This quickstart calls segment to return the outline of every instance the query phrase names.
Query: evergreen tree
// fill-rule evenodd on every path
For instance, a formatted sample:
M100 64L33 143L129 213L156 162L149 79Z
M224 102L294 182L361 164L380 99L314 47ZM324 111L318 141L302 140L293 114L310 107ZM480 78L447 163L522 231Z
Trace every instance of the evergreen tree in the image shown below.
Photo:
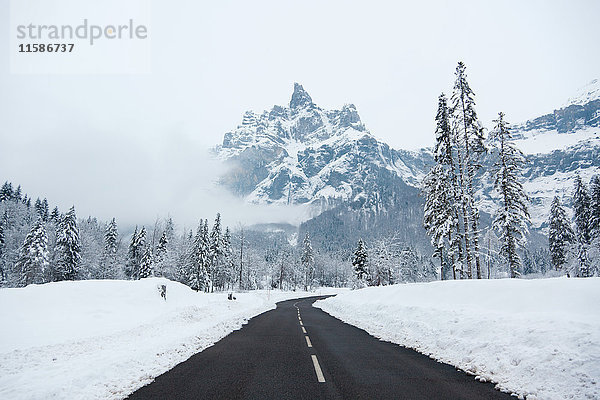
M18 259L15 266L20 272L19 285L23 287L32 284L44 283L44 278L48 264L47 234L42 219L38 218L31 230L27 235L23 244L20 250Z
M60 222L57 232L55 252L57 256L57 263L56 267L58 280L76 280L78 273L78 267L81 260L80 250L79 229L78 231L76 216L74 207L71 208Z
M587 188L578 174L575 179L575 185L573 193L573 204L574 218L576 230L576 236L578 244L578 258L579 266L576 275L580 277L586 277L591 276L590 263L588 253L588 247L591 242L591 232L592 228L591 213L591 200Z
M143 225L137 236L135 245L136 251L136 257L134 267L135 267L133 277L133 279L140 279L142 273L141 269L142 259L147 249L147 229Z
M590 243L591 236L590 231L591 226L590 219L591 215L590 211L591 207L591 200L587 188L578 174L575 179L575 185L573 193L573 207L577 238L579 242L586 244Z
M353 267L356 278L361 282L369 280L368 263L368 255L366 247L363 240L361 238L358 242L357 248L354 253L354 258L353 256L352 263Z
M44 198L41 203L41 208L42 218L44 222L47 222L49 218L49 206L48 202L46 198Z
M141 259L140 258L139 277L141 279L151 277L153 274L153 263L152 252L150 246L145 246Z
M175 228L174 223L171 217L168 217L165 223L165 230L164 230L168 244L173 242L175 237L175 232L174 234Z
M517 277L521 261L520 257L517 253L517 249L525 243L525 237L529 220L529 214L527 206L528 198L520 181L523 162L523 153L517 149L512 141L512 136L507 123L504 119L504 114L500 112L491 138L497 143L497 160L494 166L494 186L500 197L500 202L493 223L494 228L500 233L501 248L499 253L507 260L512 279Z
M565 210L561 204L558 196L555 196L552 202L549 223L549 248L551 256L551 263L553 268L558 271L567 261L567 257L569 246L575 242L575 236L568 219Z
M104 245L101 260L102 278L115 278L116 273L118 244L118 230L116 221L114 217L109 224L107 224L104 235Z
M15 190L13 194L13 198L15 201L16 202L21 202L22 200L22 192L21 185L18 185L17 189Z
M6 279L6 275L4 265L4 260L5 242L4 225L4 221L0 219L0 286L4 283Z
M38 198L37 198L34 204L34 208L38 216L43 219L43 210L42 201Z
M592 179L590 185L590 233L592 238L596 239L600 238L600 175L595 175Z
M460 266L462 255L460 248L457 204L455 166L452 148L452 135L449 118L446 96L442 93L439 98L438 109L436 116L436 143L434 153L436 164L424 179L423 188L426 198L424 209L424 225L428 232L435 250L434 256L440 257L441 279L444 279L445 271L451 266L455 276L456 267L455 256L459 257L458 261ZM447 244L449 248L445 257L444 250Z
M127 260L125 268L125 274L128 279L134 279L137 274L137 268L138 262L140 255L140 250L138 247L138 227L136 226L131 238L130 243L128 249Z
M58 224L61 218L61 216L58 207L55 207L50 215L50 221L56 224Z
M224 270L225 281L228 285L228 286L232 287L235 280L235 263L232 245L232 240L231 233L229 227L226 227L225 234L224 232L222 245L223 251L223 261L224 265L223 272Z
M13 199L13 190L12 183L8 182L5 182L0 190L0 202L11 200Z
M159 276L164 276L164 268L163 264L165 260L167 253L169 240L168 242L166 230L162 235L157 246L156 251L156 255L155 259L156 263L156 269L155 273Z
M475 108L474 94L469 85L466 78L466 66L459 61L456 71L456 77L451 102L451 110L453 139L457 152L458 184L461 203L461 214L466 266L468 278L472 278L472 263L475 259L476 274L477 278L481 278L481 270L479 252L479 211L476 205L474 180L476 172L480 168L479 155L486 151L483 141L483 129L478 120Z
M577 277L592 277L591 263L588 255L588 251L587 244L580 241L578 247L579 245L578 252L578 261L579 267L577 273Z
M217 275L220 275L223 262L222 236L221 229L221 218L220 213L217 213L214 225L210 234L209 243L209 255L210 261L209 266L209 270L211 285L216 284L217 279ZM211 292L215 289L211 286Z
M309 233L307 232L303 241L303 249L301 257L301 263L304 271L305 279L305 290L309 290L312 285L314 277L314 253L313 251Z
M210 262L210 246L208 230L208 221L201 221L193 241L191 252L189 259L189 281L188 285L193 289L197 291L203 290L208 291L211 286L208 270L207 268Z

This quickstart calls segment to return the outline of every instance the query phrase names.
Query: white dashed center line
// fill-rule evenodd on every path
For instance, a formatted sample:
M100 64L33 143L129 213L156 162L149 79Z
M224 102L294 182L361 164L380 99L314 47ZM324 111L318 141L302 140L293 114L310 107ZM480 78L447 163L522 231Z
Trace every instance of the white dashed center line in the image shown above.
M316 374L317 376L318 382L322 382L321 383L325 382L325 379L320 366L316 355L311 355L311 356Z
M310 348L312 348L312 344L309 337L307 336L305 336L306 342L307 342L307 346Z
M319 363L316 355L312 354L311 356L316 375L319 383L325 382L325 379ZM308 348L313 348L311 341L303 324L301 317L300 311L296 304L299 302L295 302L294 306L297 310L298 318L303 334L305 334L305 338Z

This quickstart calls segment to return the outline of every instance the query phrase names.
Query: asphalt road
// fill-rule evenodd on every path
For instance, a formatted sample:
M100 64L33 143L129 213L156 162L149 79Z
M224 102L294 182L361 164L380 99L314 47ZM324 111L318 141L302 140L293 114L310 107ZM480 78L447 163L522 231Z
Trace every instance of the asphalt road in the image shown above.
M212 346L160 376L153 382L130 395L130 399L327 399L428 399L512 399L509 395L495 390L492 384L480 382L449 365L439 363L410 349L376 339L362 330L346 324L311 305L319 296L306 299L280 302L276 309L252 318L242 329L234 332Z

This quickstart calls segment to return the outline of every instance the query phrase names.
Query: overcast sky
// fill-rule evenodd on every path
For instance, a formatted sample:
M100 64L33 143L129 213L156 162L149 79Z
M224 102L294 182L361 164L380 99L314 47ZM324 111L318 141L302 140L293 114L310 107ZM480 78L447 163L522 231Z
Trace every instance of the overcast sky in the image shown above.
M289 101L294 81L302 83L317 104L325 108L337 108L348 102L356 105L364 123L373 134L396 148L414 149L432 144L433 117L439 92L451 90L456 61L464 60L482 122L488 126L498 111L505 111L508 121L519 122L554 110L586 83L600 76L600 54L598 50L600 1L388 1L196 1L167 0L150 2L149 36L152 53L150 74L110 75L14 75L10 73L8 31L3 29L0 39L0 179L13 181L35 196L44 196L62 208L75 204L81 216L92 214L104 219L115 216L125 223L145 223L169 212L187 224L221 209L229 223L246 219L247 210L233 206L236 201L214 201L219 192L212 187L218 167L206 158L205 149L220 142L224 133L238 125L245 110L261 111ZM1 2L0 26L9 26L8 1ZM94 7L102 7L102 2L94 1Z

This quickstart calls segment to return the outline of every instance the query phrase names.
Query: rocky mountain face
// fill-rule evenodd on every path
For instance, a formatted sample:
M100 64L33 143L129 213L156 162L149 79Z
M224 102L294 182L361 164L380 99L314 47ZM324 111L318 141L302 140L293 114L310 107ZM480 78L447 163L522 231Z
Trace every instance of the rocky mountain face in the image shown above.
M550 131L555 131L559 133L572 133L588 127L600 127L600 81L595 79L581 89L576 96L568 100L564 106L548 114L530 120L518 126L518 130L522 132L537 131L543 130Z
M321 212L345 201L356 201L368 204L381 205L381 198L388 202L401 195L406 184L416 186L431 160L430 151L412 152L393 149L373 136L361 121L355 106L349 103L338 110L325 110L316 105L301 85L296 83L288 107L276 106L259 114L250 111L245 113L241 124L234 130L225 134L222 145L216 148L217 155L229 165L229 172L222 178L221 183L251 203L309 204Z
M571 206L571 194L575 177L578 173L587 184L593 175L600 174L600 81L596 79L585 86L573 97L568 100L565 105L549 114L527 121L514 127L517 145L524 151L527 160L524 171L525 187L531 199L530 211L534 227L546 227L550 205L554 196L558 195L566 206Z
M415 151L395 150L373 136L362 122L354 105L346 105L339 110L325 110L316 105L301 85L296 84L288 107L276 106L259 114L249 111L244 114L241 125L224 136L223 143L215 149L217 155L230 166L228 173L222 177L221 183L237 194L254 203L306 204L314 210L313 215L351 204L351 209L371 210L377 213L387 210L398 210L398 205L414 214L420 206L418 192L420 182L433 163L430 149ZM555 195L562 197L565 204L569 205L575 174L580 174L585 182L600 171L600 82L595 79L562 107L550 113L513 126L517 146L525 152L527 161L524 170L525 187L531 198L530 210L534 228L543 228L547 220L550 202ZM492 213L494 209L494 192L488 170L493 161L489 157L482 162L488 167L482 169L482 188L478 193L482 211ZM419 220L419 216L413 216L412 223Z

